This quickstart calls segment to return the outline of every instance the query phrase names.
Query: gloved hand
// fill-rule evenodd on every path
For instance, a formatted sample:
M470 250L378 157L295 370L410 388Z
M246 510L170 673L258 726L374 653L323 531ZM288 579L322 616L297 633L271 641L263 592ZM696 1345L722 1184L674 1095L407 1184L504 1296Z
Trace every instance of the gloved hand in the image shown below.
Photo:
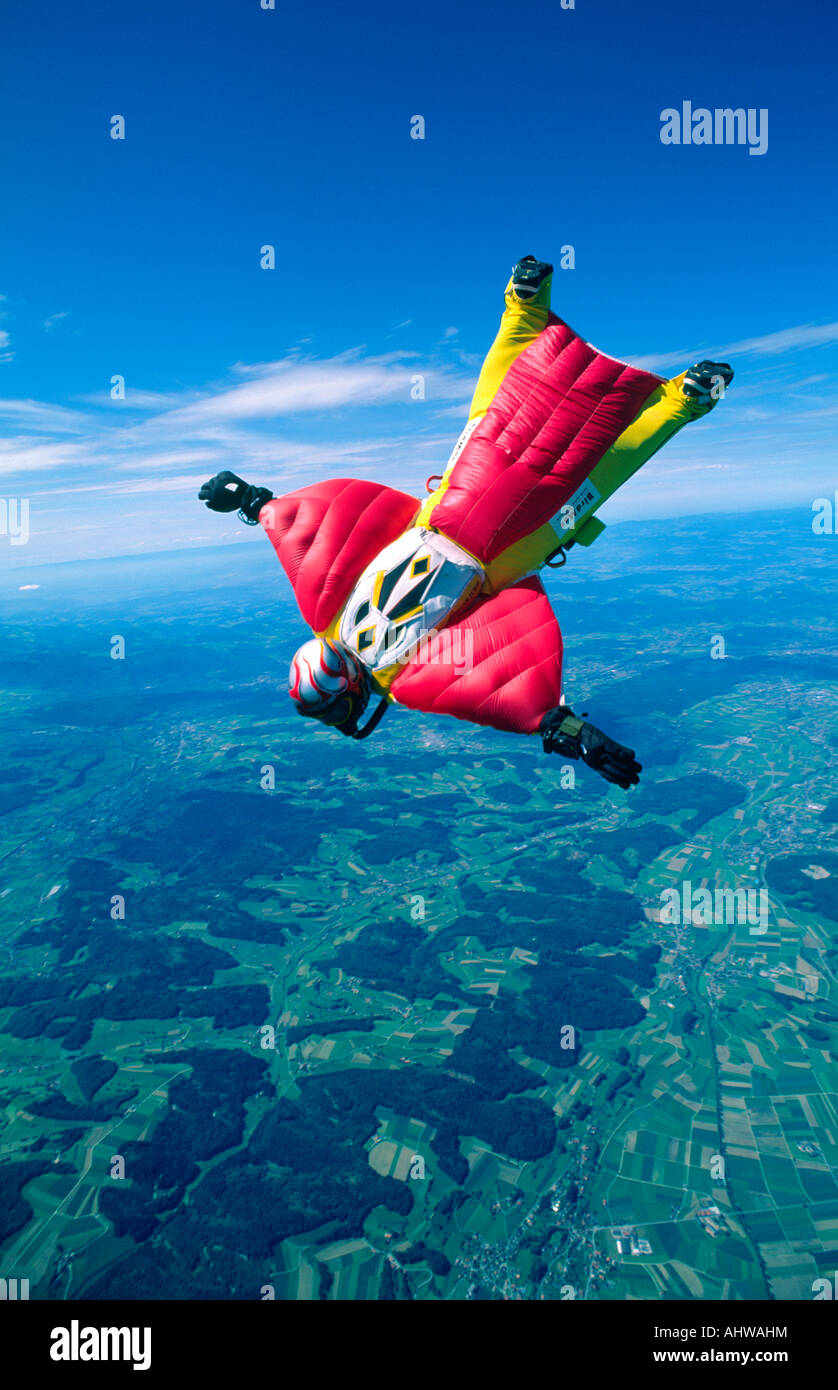
M717 363L705 360L693 366L687 371L681 388L684 394L704 404L710 404L719 399L731 382L734 375L733 369L727 363Z
M223 471L203 484L198 495L200 500L205 501L208 508L220 512L230 512L238 509L242 506L249 484L230 471Z
M638 783L642 766L635 758L634 751L618 743L595 726L576 717L568 707L560 706L545 715L539 727L545 752L555 752L569 758L582 760L606 780L625 789Z
M274 495L267 489L250 485L230 471L223 471L202 485L198 495L199 499L205 501L207 507L213 510L226 513L238 510L242 520L252 525L258 521L259 511Z

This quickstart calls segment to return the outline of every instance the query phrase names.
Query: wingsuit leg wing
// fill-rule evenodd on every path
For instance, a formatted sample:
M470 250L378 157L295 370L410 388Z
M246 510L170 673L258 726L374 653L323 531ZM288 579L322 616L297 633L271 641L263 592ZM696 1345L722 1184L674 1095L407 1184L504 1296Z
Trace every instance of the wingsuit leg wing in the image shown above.
M604 528L596 513L601 505L684 425L710 411L733 375L727 364L701 363L671 380L637 369L594 348L549 309L550 276L531 301L519 303L510 280L501 328L482 370L468 420L438 489L425 503L418 519L457 542L486 568L486 591L495 593L574 544L589 545Z
M504 309L497 334L484 361L470 405L467 422L453 449L438 488L427 498L417 519L417 524L427 525L432 512L445 493L454 467L472 433L486 414L510 368L525 349L535 342L549 322L553 266L527 255L514 267L504 293Z
M431 713L442 713L511 732L536 733L546 712L561 703L562 665L562 641L559 626L544 588L537 576L530 576L499 594L479 597L464 614L422 643L392 682L390 694L395 701L410 708Z

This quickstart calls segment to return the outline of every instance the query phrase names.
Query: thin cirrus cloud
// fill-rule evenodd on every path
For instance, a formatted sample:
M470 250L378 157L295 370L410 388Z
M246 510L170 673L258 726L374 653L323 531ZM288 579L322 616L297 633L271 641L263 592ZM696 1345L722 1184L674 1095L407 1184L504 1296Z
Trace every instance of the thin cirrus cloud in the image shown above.
M77 410L31 399L0 399L0 420L6 420L11 426L47 433L83 433L90 427L91 419Z
M183 394L148 391L132 387L127 397L116 400L111 397L109 390L96 393L90 393L78 398L86 404L91 406L117 409L128 412L135 410L160 411L179 407L183 402Z
M368 356L362 347L324 360L296 352L279 361L232 365L225 379L178 391L151 391L126 385L125 400L112 400L107 392L77 398L76 406L29 399L0 401L0 418L11 437L0 441L0 474L15 475L13 490L40 500L41 532L15 563L80 555L71 531L83 529L88 553L123 553L125 516L131 516L131 548L160 549L165 527L176 526L195 544L204 533L206 513L191 496L207 476L226 468L280 492L330 476L364 476L421 495L428 474L441 472L465 416L481 359L470 362L452 338L446 350L425 358L410 351ZM806 324L710 350L689 348L668 356L629 359L656 369L669 360L681 368L702 355L754 359L746 378L709 424L674 441L662 472L652 463L637 486L616 504L617 515L657 508L661 514L709 510L708 500L734 509L784 499L829 471L834 407L824 396L822 361L791 370L793 354L838 343L838 324ZM165 494L167 507L156 506L155 494ZM812 389L813 395L794 395L802 387Z
M286 415L399 402L410 403L412 391L420 378L425 398L446 399L463 394L462 382L457 374L440 369L419 371L415 361L406 363L404 355L358 361L348 354L321 362L289 360L253 367L237 367L238 371L254 376L248 382L189 402L169 414L169 419L184 422L210 422L220 420L268 419Z
M41 472L65 468L76 476L80 467L100 468L116 482L119 474L152 472L158 477L170 467L266 467L279 468L283 474L306 469L331 473L340 457L361 467L375 459L383 442L341 438L358 409L387 406L421 411L422 430L452 400L461 400L469 383L457 369L419 364L412 353L365 359L359 350L319 362L295 357L272 363L236 364L231 373L248 381L197 391L164 394L127 387L125 399L113 400L106 394L83 397L84 410L33 400L0 400L0 417L12 437L0 442L0 473L24 473L31 484ZM304 441L272 438L266 427L278 418L310 417L319 439ZM410 428L406 417L398 425L402 459ZM423 383L417 401L412 398L418 379ZM347 411L347 419L337 422L337 411ZM76 435L72 446L60 436Z
M806 324L762 336L738 341L717 350L723 354L728 353L732 355L773 355L800 350L811 347L827 346L838 342L838 321L822 325Z
M63 468L74 469L87 463L90 455L88 446L82 443L68 443L64 441L46 441L38 437L24 436L13 440L0 441L0 475L18 476L22 480L27 479L27 492L32 478L40 474Z
M775 356L811 348L831 346L838 342L838 321L825 324L803 324L760 336L742 340L709 349L690 347L668 352L648 355L625 354L626 359L638 367L649 370L670 365L674 362L689 366L698 352L711 352L717 360L753 355L758 356Z

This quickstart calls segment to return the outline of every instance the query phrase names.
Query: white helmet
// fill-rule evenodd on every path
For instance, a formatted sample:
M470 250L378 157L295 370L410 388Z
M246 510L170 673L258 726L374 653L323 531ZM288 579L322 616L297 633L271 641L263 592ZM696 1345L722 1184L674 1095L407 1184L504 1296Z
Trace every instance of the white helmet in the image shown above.
M344 645L327 638L313 637L299 648L292 660L289 673L289 693L300 715L317 718L329 725L343 725L350 721L355 725L365 709L369 696L369 679L363 664Z

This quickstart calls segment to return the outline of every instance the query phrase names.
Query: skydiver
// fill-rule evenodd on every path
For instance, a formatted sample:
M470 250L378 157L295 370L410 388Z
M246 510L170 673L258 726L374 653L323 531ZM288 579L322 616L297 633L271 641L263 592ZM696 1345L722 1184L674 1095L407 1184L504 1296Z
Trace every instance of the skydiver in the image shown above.
M581 761L624 790L637 783L642 769L634 753L564 705L561 693L562 636L537 572L563 564L572 545L589 546L605 527L595 514L601 504L684 424L711 410L734 376L729 364L702 361L668 382L592 349L548 308L553 266L527 255L516 264L507 288L500 329L481 371L467 420L438 487L424 503L387 487L351 479L332 479L278 498L225 470L202 486L198 497L212 510L237 513L246 524L263 524L291 581L303 616L316 634L294 654L288 691L299 714L316 719L357 740L368 737L392 702L541 737L544 751ZM429 633L467 635L478 655L474 669L463 673L443 657L423 665L415 655ZM374 693L380 703L363 728L360 721Z

